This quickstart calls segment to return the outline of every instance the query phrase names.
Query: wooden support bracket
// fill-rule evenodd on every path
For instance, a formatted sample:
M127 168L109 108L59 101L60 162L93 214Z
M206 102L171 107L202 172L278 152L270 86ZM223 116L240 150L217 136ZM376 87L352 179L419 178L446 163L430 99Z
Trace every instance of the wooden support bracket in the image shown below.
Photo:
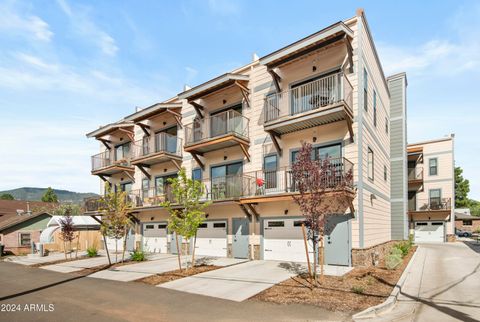
M201 170L205 170L205 166L196 153L191 153L192 156L200 167L203 169Z
M171 161L178 170L181 170L181 165L176 161L178 160L172 159L171 160Z
M250 155L248 151L248 147L247 147L242 143L240 143L240 147L241 147L243 153L247 159L249 163L251 160Z
M126 133L126 134L129 138L131 141L132 142L136 141L135 140L134 137L134 133L131 131L124 129L120 128L119 131L125 133Z
M150 126L140 123L138 123L139 126L147 137L151 136L150 135L150 130L149 132Z
M259 218L260 215L259 214L253 206L252 204L246 204L247 208L248 207L252 214L254 214L256 218Z
M346 34L345 36L345 42L347 49L348 58L349 64L349 73L353 73L353 49L350 40Z
M238 206L239 204L239 206L249 219L250 218L252 217L252 215L246 208L244 204L239 203Z
M249 91L248 87L241 83L242 82L236 81L235 80L235 85L238 86L246 103L249 108L250 106Z
M204 110L204 107L201 105L195 102L192 101L188 103L191 104L194 108L197 114L200 119L203 119L204 117L203 113L200 111Z
M272 131L268 131L269 134L276 150L278 155L281 157L282 155L282 150L278 142L277 138L281 137L276 133Z
M123 171L124 174L128 177L134 182L135 180L134 176L130 173L127 171Z
M103 222L94 215L91 215L89 216L101 225L103 225Z
M104 146L109 150L111 150L111 146L110 145L111 141L104 139L99 138L98 140L103 143Z
M140 164L137 164L137 166L146 177L150 180L151 178L151 176L145 168L150 166L146 165Z
M109 182L105 176L106 175L98 174L98 178L99 176L101 180L105 182Z
M280 93L281 91L280 83L281 81L281 77L272 69L268 69L268 72L272 77L277 93Z
M344 116L346 117L346 121L350 137L350 142L353 143L354 141L354 135L352 122L348 115Z

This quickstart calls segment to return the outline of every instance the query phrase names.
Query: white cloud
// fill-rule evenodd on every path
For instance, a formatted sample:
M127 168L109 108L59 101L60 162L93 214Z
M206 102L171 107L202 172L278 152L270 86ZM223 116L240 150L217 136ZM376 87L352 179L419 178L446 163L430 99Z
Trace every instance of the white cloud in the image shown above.
M208 0L208 7L212 13L220 15L236 15L236 14L240 13L241 9L240 4L233 0Z
M186 73L187 71L186 78L186 84L191 85L190 83L193 81L198 74L198 70L195 69L191 67L187 66L185 68Z
M0 4L0 31L4 31L12 33L32 39L44 42L49 42L54 34L50 29L50 26L42 19L35 15L17 13L14 7L4 4Z
M114 38L95 24L95 23L90 17L88 8L76 6L74 11L66 0L56 0L59 6L69 19L73 29L78 35L82 36L85 40L93 42L105 55L111 56L115 56L119 49Z

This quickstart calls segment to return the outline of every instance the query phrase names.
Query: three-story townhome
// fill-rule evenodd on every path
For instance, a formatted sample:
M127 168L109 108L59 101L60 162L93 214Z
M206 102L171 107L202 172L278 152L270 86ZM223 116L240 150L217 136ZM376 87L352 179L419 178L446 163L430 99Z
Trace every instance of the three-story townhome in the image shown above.
M192 178L203 182L205 189L204 198L213 202L206 210L206 221L198 230L195 252L200 255L223 256L252 259L306 261L301 225L303 216L291 195L298 193L290 170L303 141L312 144L314 151L312 158L329 161L340 175L335 180L351 177L341 188L326 195L327 202L349 201L341 213L329 219L325 247L326 264L345 265L369 265L375 263L391 240L392 220L390 206L390 97L387 82L363 10L358 10L353 18L335 23L311 35L260 58L255 56L251 63L182 92L175 98L138 111L117 123L88 134L113 148L118 142L105 134L114 130L124 134L131 142L128 170L113 174L105 173L100 177L113 183L134 181L130 194L135 203L132 215L138 220L136 242L147 251L176 253L175 237L165 229L169 214L158 205L161 201L171 197L166 179L175 175L180 167L184 167ZM128 137L125 128L118 127L128 125L132 138Z

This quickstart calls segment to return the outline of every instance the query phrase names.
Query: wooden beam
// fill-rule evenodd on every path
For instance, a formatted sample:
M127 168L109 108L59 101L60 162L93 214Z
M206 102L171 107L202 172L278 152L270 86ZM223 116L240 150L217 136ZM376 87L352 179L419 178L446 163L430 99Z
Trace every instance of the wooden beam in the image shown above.
M149 167L147 165L139 164L137 164L137 166L146 177L150 180L151 178L151 176L145 168L145 167Z
M133 176L127 171L123 171L124 174L128 177L134 182L135 180L134 176Z
M147 137L151 136L150 135L150 130L149 132L150 126L140 123L137 123Z
M133 215L131 214L126 215L128 216L128 217L133 223L140 224L140 220Z
M174 116L176 120L176 122L180 129L181 129L183 128L181 120L181 117L179 117L175 115Z
M104 175L100 174L98 174L98 178L99 176L101 180L105 182L109 182L108 181L105 177Z
M282 155L282 150L277 140L277 139L279 136L278 134L273 131L268 131L269 134L276 150L278 155L281 157Z
M354 135L352 121L347 114L345 117L348 129L350 136L350 142L353 143L354 141Z
M194 108L199 118L203 119L204 117L204 116L201 111L204 110L204 107L201 105L195 102L192 101L188 103L191 104Z
M172 159L171 160L171 161L175 166L178 170L181 170L181 165L176 161L178 160Z
M252 214L254 214L257 219L260 216L258 212L256 210L251 203L246 204L247 208L248 207Z
M125 133L126 133L126 134L129 138L131 141L132 142L136 141L134 139L134 133L131 131L124 129L120 128L119 131Z
M280 85L281 79L279 75L272 69L268 69L268 72L271 76L273 80L277 93L279 93L281 92L281 88Z
M183 116L179 113L168 108L167 107L166 112L176 116L180 117Z
M111 141L104 139L99 138L98 140L103 143L105 147L109 150L111 150L111 147L109 143L111 143Z
M250 212L249 214L249 212L246 208L244 204L239 203L238 206L239 204L239 206L249 219L252 215Z
M248 107L250 107L249 90L245 85L238 81L235 81L234 84L239 87L242 95L246 102Z
M240 148L241 146L242 151L247 159L249 163L251 161L249 151L248 153L248 148L243 145L245 144L240 143Z
M101 225L103 225L103 222L94 215L91 215L89 216Z
M203 170L205 170L205 167L202 161L201 161L196 153L192 153L191 151L192 158L193 157L197 163L202 169Z
M346 34L345 36L345 42L347 49L348 58L349 62L349 73L353 73L353 49L350 40Z

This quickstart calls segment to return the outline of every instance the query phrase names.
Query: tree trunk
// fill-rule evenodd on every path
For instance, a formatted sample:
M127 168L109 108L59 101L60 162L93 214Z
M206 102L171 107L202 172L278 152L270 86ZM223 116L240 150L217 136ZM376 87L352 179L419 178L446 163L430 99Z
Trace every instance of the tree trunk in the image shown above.
M177 248L178 262L179 266L179 270L182 271L181 260L181 249L179 248L178 235L179 234L175 233L176 244Z
M119 239L115 238L115 263L119 262L118 261L118 240Z
M63 240L63 241L64 251L65 260L67 260L66 244L65 240Z
M313 278L312 273L311 267L308 250L308 244L306 232L304 223L303 225L302 223L302 230L304 239L304 243L306 254L307 263L308 267L308 271L310 279L312 279Z
M126 229L125 228L124 233L123 246L122 259L122 263L124 262L125 256L126 246L127 242L127 238L128 230Z
M103 236L105 249L107 254L108 261L110 266L112 265L110 256L107 243L106 239L106 235L104 233L102 234Z
M322 234L320 237L320 247L321 253L320 257L321 275L321 279L320 277L321 282L323 282L324 276L324 239Z
M78 232L77 237L76 251L75 256L76 260L78 257L79 241L80 237L80 232Z
M70 259L72 259L72 252L73 254L72 247L72 240L69 240L69 251Z
M197 233L195 233L193 244L192 257L192 268L195 267L195 251L196 241Z

